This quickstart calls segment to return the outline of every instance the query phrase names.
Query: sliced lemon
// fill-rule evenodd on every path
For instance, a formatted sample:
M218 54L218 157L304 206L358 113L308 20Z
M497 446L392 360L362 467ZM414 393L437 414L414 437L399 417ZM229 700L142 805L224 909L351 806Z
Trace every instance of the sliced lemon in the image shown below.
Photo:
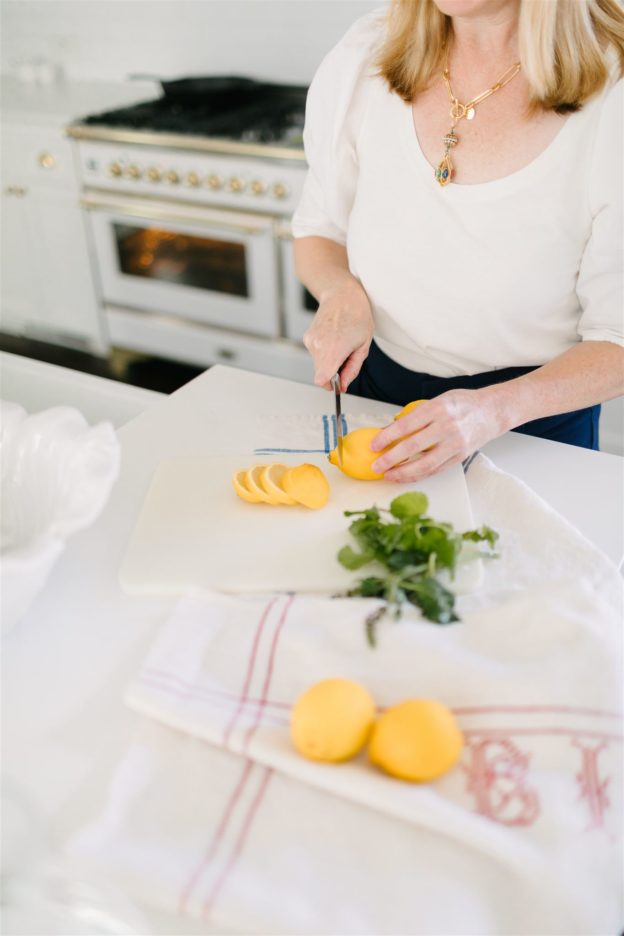
M381 427L364 427L349 432L343 439L342 464L339 460L337 447L327 456L331 464L339 468L345 474L352 478L362 480L378 480L383 478L383 474L373 472L372 463L386 451L398 443L393 443L381 451L371 451L370 444L377 434L381 431Z
M232 477L232 484L237 495L242 499L250 503L257 503L261 502L261 498L254 493L247 487L245 479L248 472L244 469L236 472Z
M273 463L264 467L260 474L260 485L271 499L272 503L287 505L293 505L297 503L281 486L281 481L289 466L279 463Z
M245 472L245 483L247 487L260 501L271 504L279 503L273 499L262 486L261 481L261 474L266 466L264 465L254 465Z
M329 483L321 470L315 465L304 463L288 469L284 474L282 483L285 491L290 496L298 503L310 509L320 509L327 503L330 491Z

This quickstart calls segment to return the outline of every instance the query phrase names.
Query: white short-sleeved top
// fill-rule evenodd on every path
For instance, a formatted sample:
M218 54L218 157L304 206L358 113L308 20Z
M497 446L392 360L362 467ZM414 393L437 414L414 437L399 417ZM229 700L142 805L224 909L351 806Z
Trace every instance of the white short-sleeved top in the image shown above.
M477 373L505 367L543 364L582 340L607 340L624 345L623 242L623 80L619 80L569 117L548 147L527 166L506 177L482 184L439 186L416 138L411 108L373 73L372 61L383 32L383 10L361 18L321 63L308 93L304 139L308 170L304 191L292 221L294 237L323 236L346 245L350 269L362 283L373 307L375 338L382 351L406 368L442 377Z

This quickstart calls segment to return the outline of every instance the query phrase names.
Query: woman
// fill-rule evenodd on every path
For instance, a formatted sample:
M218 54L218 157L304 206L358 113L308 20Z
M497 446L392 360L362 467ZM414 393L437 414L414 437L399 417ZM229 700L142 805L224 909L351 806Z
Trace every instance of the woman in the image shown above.
M389 479L412 482L454 464L508 429L597 449L599 403L624 393L622 228L624 13L616 0L393 0L389 14L376 12L358 21L323 61L309 90L304 137L309 170L303 195L293 220L297 274L320 305L303 341L313 357L316 383L324 387L339 370L343 390L401 405L419 397L429 400L379 433L371 446L376 452L400 438L405 439L373 465Z

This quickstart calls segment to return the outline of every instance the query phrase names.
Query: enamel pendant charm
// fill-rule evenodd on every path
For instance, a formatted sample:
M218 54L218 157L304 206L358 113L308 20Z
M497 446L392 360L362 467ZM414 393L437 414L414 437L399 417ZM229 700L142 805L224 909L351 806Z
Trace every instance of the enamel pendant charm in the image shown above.
M435 177L438 183L442 186L447 185L451 180L453 172L453 167L448 152L439 164L435 171Z
M451 181L453 174L453 167L449 153L450 149L457 144L458 140L453 128L445 135L443 140L445 147L445 152L443 158L439 164L435 171L435 177L440 186L445 186Z

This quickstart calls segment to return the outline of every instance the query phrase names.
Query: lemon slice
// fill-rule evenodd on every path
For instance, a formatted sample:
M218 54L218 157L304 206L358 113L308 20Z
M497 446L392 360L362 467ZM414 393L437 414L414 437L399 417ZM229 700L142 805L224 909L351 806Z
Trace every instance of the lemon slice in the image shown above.
M242 499L250 503L258 503L262 500L246 486L245 478L247 473L245 469L236 472L232 477L232 484L237 495Z
M287 494L281 486L281 480L284 474L288 469L286 465L279 463L273 463L264 467L260 474L260 485L271 499L272 503L287 505L293 505L297 503L291 496Z
M254 465L245 472L245 482L246 486L260 501L271 504L279 503L262 487L260 478L262 471L268 466L262 465Z
M323 507L328 501L330 490L329 484L323 472L315 465L304 463L288 469L283 476L282 482L285 492L299 504L311 509L318 509Z

